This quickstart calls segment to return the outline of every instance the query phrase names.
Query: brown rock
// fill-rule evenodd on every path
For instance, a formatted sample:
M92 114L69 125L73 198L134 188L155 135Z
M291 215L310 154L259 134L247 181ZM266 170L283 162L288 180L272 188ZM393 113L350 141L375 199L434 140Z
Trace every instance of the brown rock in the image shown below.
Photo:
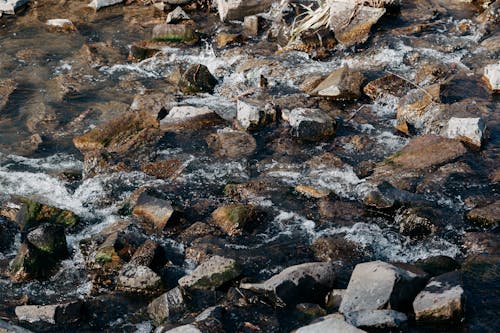
M8 101L10 96L15 90L17 86L16 82L12 79L8 79L4 80L0 80L0 113L6 105Z
M470 211L467 215L467 219L474 223L478 224L485 227L492 228L496 227L500 221L500 200L496 200L495 202L486 206L474 209Z
M174 210L172 206L168 201L151 196L144 192L140 194L136 204L133 210L133 214L138 217L144 218L144 219L152 224L154 231L161 232L169 221L174 213Z
M229 235L237 235L241 234L246 225L252 222L255 217L256 213L254 206L247 205L233 204L235 205L222 206L215 210L212 214L212 220L214 224L220 228Z
M209 148L213 150L218 157L224 157L234 159L251 156L255 151L257 147L256 141L254 137L246 132L234 131L230 131L224 132L210 134L206 139Z
M164 160L160 161L150 162L142 164L141 169L145 174L161 179L172 179L179 175L183 168L183 162L177 159L170 159L168 160Z

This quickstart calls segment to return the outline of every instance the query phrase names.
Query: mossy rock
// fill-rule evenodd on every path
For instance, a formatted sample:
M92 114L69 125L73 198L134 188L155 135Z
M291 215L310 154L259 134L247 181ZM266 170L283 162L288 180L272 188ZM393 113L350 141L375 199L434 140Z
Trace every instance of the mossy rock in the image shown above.
M27 237L27 241L36 248L42 252L43 252L55 259L63 259L68 255L66 238L63 225L55 224L48 224L46 223L39 226L33 230L28 233Z
M23 243L10 267L11 277L12 280L17 282L32 279L40 279L47 278L53 270L57 262L56 260L44 252L39 250L30 244L28 243Z
M65 227L72 227L78 223L79 217L71 211L62 209L47 205L25 198L20 198L21 208L17 214L16 221L21 229L25 231L43 223L63 225Z
M254 206L248 205L234 204L236 205L229 205L220 207L212 213L212 219L215 225L216 225L229 235L234 235L241 234L243 229L256 215L256 211Z
M192 24L158 24L153 29L153 36L152 40L156 42L164 42L177 43L184 42L188 43L193 42L199 40L195 30L195 26Z

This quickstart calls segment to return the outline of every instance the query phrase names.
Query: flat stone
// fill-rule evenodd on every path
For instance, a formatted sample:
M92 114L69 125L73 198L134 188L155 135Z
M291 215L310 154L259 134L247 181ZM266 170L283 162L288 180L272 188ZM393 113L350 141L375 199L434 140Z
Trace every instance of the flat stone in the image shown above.
M216 0L215 4L217 7L221 21L236 20L242 19L247 16L257 14L266 11L272 6L273 0Z
M289 123L292 128L292 136L304 141L318 141L330 137L334 134L336 122L335 119L320 109L315 109L298 108L291 110L282 110L282 118Z
M205 139L209 148L213 150L217 156L222 158L239 159L250 156L255 152L257 145L255 138L251 135L245 132L237 131L225 131L217 133L211 134Z
M98 10L102 8L115 5L123 2L123 0L93 0L88 6L95 9L96 10Z
M343 316L339 314L333 314L328 316L321 318L317 321L309 325L297 329L294 333L317 333L321 332L336 333L367 333L346 322Z
M381 98L389 100L398 101L398 99L404 96L404 95L415 87L405 80L393 74L389 74L369 82L363 89L364 93L372 99L376 99Z
M171 42L192 42L198 39L196 32L195 26L192 24L159 24L154 27L152 33L152 38L154 41Z
M0 14L9 14L14 15L16 11L17 10L29 2L29 0L0 0Z
M148 305L147 310L149 316L156 324L160 324L164 322L172 322L180 318L183 313L186 309L186 305L184 299L184 297L180 288L176 287L177 288L172 289L160 296L154 300Z
M461 277L459 272L450 272L431 279L425 288L418 294L413 303L416 321L438 322L443 321L458 321L462 318L464 302L464 290L461 285Z
M174 212L174 210L170 202L159 198L153 197L144 192L141 193L133 210L133 215L143 218L152 223L157 231L162 231L172 216Z
M308 302L323 302L326 294L333 286L335 275L333 266L328 263L312 262L289 267L280 272L280 273L261 283L243 283L239 286L244 289L248 289L266 294L278 303L284 303L288 305L293 303Z
M58 324L68 324L76 322L80 319L81 303L79 302L69 302L71 303L66 303L51 305L31 305L17 306L14 310L19 321L28 322L32 324L37 323L43 323L55 325Z
M425 282L426 276L420 275L381 261L374 261L356 265L340 307L339 312L347 314L356 311L385 309L404 310L408 308L417 293L418 293Z
M238 98L237 103L237 110L236 117L237 127L241 128L241 129L250 131L259 129L272 122L276 121L276 110L271 104L263 102L259 100L255 100L246 98Z
M349 313L346 318L347 322L357 327L370 328L384 329L391 328L395 328L399 327L408 320L407 316L403 313L392 310L362 310Z
M309 92L310 95L345 100L356 99L361 96L361 85L363 82L364 78L363 74L358 71L350 69L347 65L334 71L316 87Z
M184 288L203 289L214 289L235 278L242 272L235 260L226 258L219 256L212 256L200 265L190 274L179 279L179 285Z
M163 129L174 124L185 123L193 120L196 118L204 118L215 117L216 113L208 107L182 106L175 106L170 109L165 117L160 121L160 125Z
M457 118L453 117L448 121L448 125L445 133L446 137L454 139L458 139L465 142L469 143L477 147L481 147L482 142L485 134L486 126L485 122L480 118Z

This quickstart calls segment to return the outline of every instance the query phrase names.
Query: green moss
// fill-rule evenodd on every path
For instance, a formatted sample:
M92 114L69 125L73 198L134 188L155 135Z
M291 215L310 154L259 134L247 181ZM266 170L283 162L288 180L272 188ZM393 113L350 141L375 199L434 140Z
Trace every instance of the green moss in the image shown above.
M188 36L189 37L178 35L163 35L165 36L158 37L153 39L154 42L168 42L177 43L185 41L189 41L193 39L192 37Z
M101 249L96 253L95 260L97 263L102 265L108 263L112 261L114 250L113 248L103 248L105 249Z
M231 223L238 225L243 224L246 220L249 213L249 211L245 206L241 206L238 205L234 206L229 206L227 212L227 216Z

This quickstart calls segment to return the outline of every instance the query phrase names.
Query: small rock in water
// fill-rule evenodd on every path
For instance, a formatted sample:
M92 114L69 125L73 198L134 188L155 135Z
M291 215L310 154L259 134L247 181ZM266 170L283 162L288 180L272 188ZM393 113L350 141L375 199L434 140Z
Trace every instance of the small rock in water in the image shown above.
M160 49L157 44L153 42L144 41L142 42L133 43L130 47L129 57L129 60L137 61L141 61L152 57L159 52L160 52Z
M309 94L314 96L325 97L344 100L356 99L361 96L361 85L364 80L363 74L358 71L350 69L347 65L332 72L326 79L319 83L319 85L310 91Z
M216 39L218 47L223 48L228 45L230 44L239 43L243 41L243 37L242 35L237 33L235 34L223 32L221 32L216 35Z
M324 301L324 297L333 286L335 275L333 266L329 263L313 262L292 266L285 269L280 273L261 283L243 283L239 286L244 289L249 289L254 291L263 293L279 304L284 304L288 305L295 304L302 302L310 302L319 303Z
M211 257L200 265L190 274L181 278L179 281L179 285L184 288L203 289L214 289L235 278L242 272L235 260L218 256Z
M253 154L257 147L256 141L254 137L246 132L234 131L227 131L209 135L206 139L209 148L215 151L215 153L218 157L236 159L247 157Z
M338 314L332 314L319 319L313 323L306 326L301 327L293 332L298 333L317 333L321 332L336 333L367 333L363 330L359 329L352 325L347 322L342 315Z
M27 237L28 242L39 250L45 253L53 258L57 260L65 258L68 254L65 232L64 231L64 227L61 225L44 223L28 233L26 239Z
M357 327L374 329L382 329L395 328L399 327L408 320L407 316L403 313L392 310L359 310L361 311L350 312L346 317L347 322Z
M485 134L486 125L484 121L480 118L457 118L453 117L448 121L448 125L446 131L446 136L449 138L459 139L460 140L471 144L477 147L481 147L482 142Z
M46 22L46 23L49 28L59 31L68 31L66 32L72 31L76 31L76 28L72 21L71 21L67 19L51 19Z
M69 302L71 303L66 303L51 305L32 305L16 306L15 311L16 315L20 321L35 324L41 324L64 325L75 323L80 319L81 303L79 302Z
M499 62L495 64L491 64L485 67L484 72L484 79L491 90L496 93L500 92L500 62Z
M472 209L467 215L467 219L472 222L481 226L491 228L498 226L500 219L500 200L496 200L496 201L490 204L485 206Z
M357 265L352 273L350 281L338 312L346 314L356 311L363 310L391 309L396 310L407 310L416 295L421 289L426 281L426 276L417 274L381 261L375 261L359 264Z
M123 2L125 0L93 0L88 6L93 8L96 10L98 10L102 8L118 4Z
M133 210L133 215L143 218L149 222L152 223L153 227L157 232L161 232L174 214L174 210L170 202L165 200L154 197L144 192L141 193Z
M282 110L282 118L289 123L292 128L292 135L300 140L313 142L328 138L334 134L336 122L335 119L320 109L313 109L298 108L291 110Z
M188 14L179 6L172 11L167 15L166 21L165 23L169 24L173 24L178 23L182 21L190 20L190 18Z
M217 7L221 21L242 19L247 16L264 12L270 8L274 0L216 0L215 3Z
M172 289L160 296L154 300L148 305L147 310L149 316L156 324L160 324L164 322L172 322L179 319L183 313L186 309L186 306L183 294L180 288L176 287L177 288Z
M170 42L174 43L183 42L188 43L197 41L198 37L195 30L195 26L192 24L157 24L153 29L152 36L152 40L160 42Z
M251 131L259 129L270 123L276 121L276 109L270 104L259 100L255 100L246 98L238 98L237 105L237 110L236 117L237 127L242 129Z
M442 110L440 103L441 84L435 84L428 87L410 90L406 95L399 100L397 112L398 129L402 129L401 124L410 125L419 130L424 131L430 127L432 121ZM407 133L403 130L407 134L411 134L408 129Z
M407 81L400 77L393 74L389 74L369 82L363 89L364 93L372 99L382 98L392 100L397 100L405 95L410 90L415 88Z
M404 235L417 238L426 236L435 232L436 232L437 228L433 223L431 219L432 215L432 209L419 208L408 208L398 212L395 217L395 221L399 226L400 233Z
M155 292L159 291L162 283L160 276L154 272L151 268L141 265L137 265L132 263L124 266L120 272L117 281L117 288L120 290L135 292Z
M215 210L212 214L212 219L213 223L229 235L240 235L245 227L255 218L256 212L255 207L250 205L235 204L233 205L221 206Z
M458 321L463 317L464 297L464 291L461 285L461 277L459 272L450 272L431 279L425 288L418 294L413 303L414 310L417 321L437 322L448 321Z
M2 13L14 15L18 9L27 4L30 0L2 0L0 3L0 18Z
M217 79L211 74L209 70L205 65L197 64L198 65L193 65L183 74L181 79L179 83L181 90L185 93L197 93L202 92L213 93L215 87L218 83Z

